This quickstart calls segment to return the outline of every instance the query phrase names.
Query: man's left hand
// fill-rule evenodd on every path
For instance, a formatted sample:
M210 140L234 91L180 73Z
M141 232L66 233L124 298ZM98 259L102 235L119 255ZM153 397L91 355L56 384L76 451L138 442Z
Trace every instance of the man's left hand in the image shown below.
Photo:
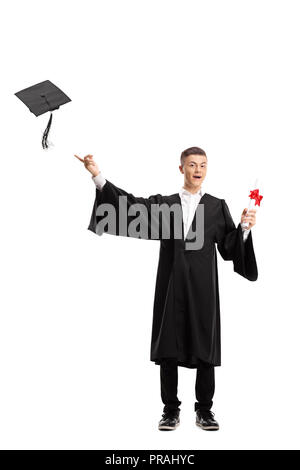
M247 215L246 216L247 210L247 208L245 208L241 216L241 223L246 222L248 222L249 223L247 229L250 229L255 225L256 221L256 209L253 209L249 210Z

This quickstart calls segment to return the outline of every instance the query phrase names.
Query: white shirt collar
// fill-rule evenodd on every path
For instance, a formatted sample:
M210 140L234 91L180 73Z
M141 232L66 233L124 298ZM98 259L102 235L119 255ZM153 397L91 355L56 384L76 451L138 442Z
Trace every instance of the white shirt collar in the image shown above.
M193 196L200 195L201 198L205 193L204 189L201 187L199 191L198 191L194 194L185 189L183 188L185 187L181 187L179 192L180 196L184 195Z

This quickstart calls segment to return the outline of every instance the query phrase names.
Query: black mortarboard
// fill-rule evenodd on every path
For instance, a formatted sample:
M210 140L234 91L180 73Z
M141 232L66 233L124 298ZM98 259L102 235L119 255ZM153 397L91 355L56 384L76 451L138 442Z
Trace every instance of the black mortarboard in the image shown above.
M48 148L47 139L52 121L52 111L58 109L62 105L71 101L69 97L50 81L46 80L33 86L24 89L14 94L29 108L29 110L37 116L38 116L51 110L51 114L46 128L43 135L42 142L43 149Z

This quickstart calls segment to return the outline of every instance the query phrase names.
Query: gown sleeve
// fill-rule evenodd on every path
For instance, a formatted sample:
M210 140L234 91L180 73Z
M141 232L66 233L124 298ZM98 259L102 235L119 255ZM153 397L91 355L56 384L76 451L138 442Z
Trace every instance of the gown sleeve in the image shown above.
M160 204L164 202L164 197L160 194L152 195L147 198L143 197L137 197L114 185L113 183L106 179L106 182L102 189L96 188L95 199L89 224L88 229L98 235L105 233L113 235L131 237L145 239L153 239L158 240L161 238L160 219L155 220L152 213L152 227L157 223L157 236L153 236L153 232L151 232L151 204ZM137 227L138 235L134 234L130 229L129 225L138 219L137 223L141 227ZM111 216L110 219L111 223L108 223L108 212ZM142 206L131 207L137 204ZM105 218L107 223L105 225Z
M258 274L255 254L254 252L252 236L252 231L251 229L245 242L243 239L243 232L240 222L236 228L228 207L224 199L221 199L221 214L217 224L216 237L217 247L219 252L224 260L229 260L233 261L234 271L251 281L257 280Z

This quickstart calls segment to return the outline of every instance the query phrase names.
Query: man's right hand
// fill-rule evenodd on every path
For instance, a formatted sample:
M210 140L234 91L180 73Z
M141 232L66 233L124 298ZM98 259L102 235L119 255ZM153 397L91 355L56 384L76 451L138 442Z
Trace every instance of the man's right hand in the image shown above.
M75 157L83 163L84 163L85 168L95 177L96 176L100 173L99 169L97 165L93 159L93 155L87 155L83 158L85 159L80 158L78 155L74 155Z

